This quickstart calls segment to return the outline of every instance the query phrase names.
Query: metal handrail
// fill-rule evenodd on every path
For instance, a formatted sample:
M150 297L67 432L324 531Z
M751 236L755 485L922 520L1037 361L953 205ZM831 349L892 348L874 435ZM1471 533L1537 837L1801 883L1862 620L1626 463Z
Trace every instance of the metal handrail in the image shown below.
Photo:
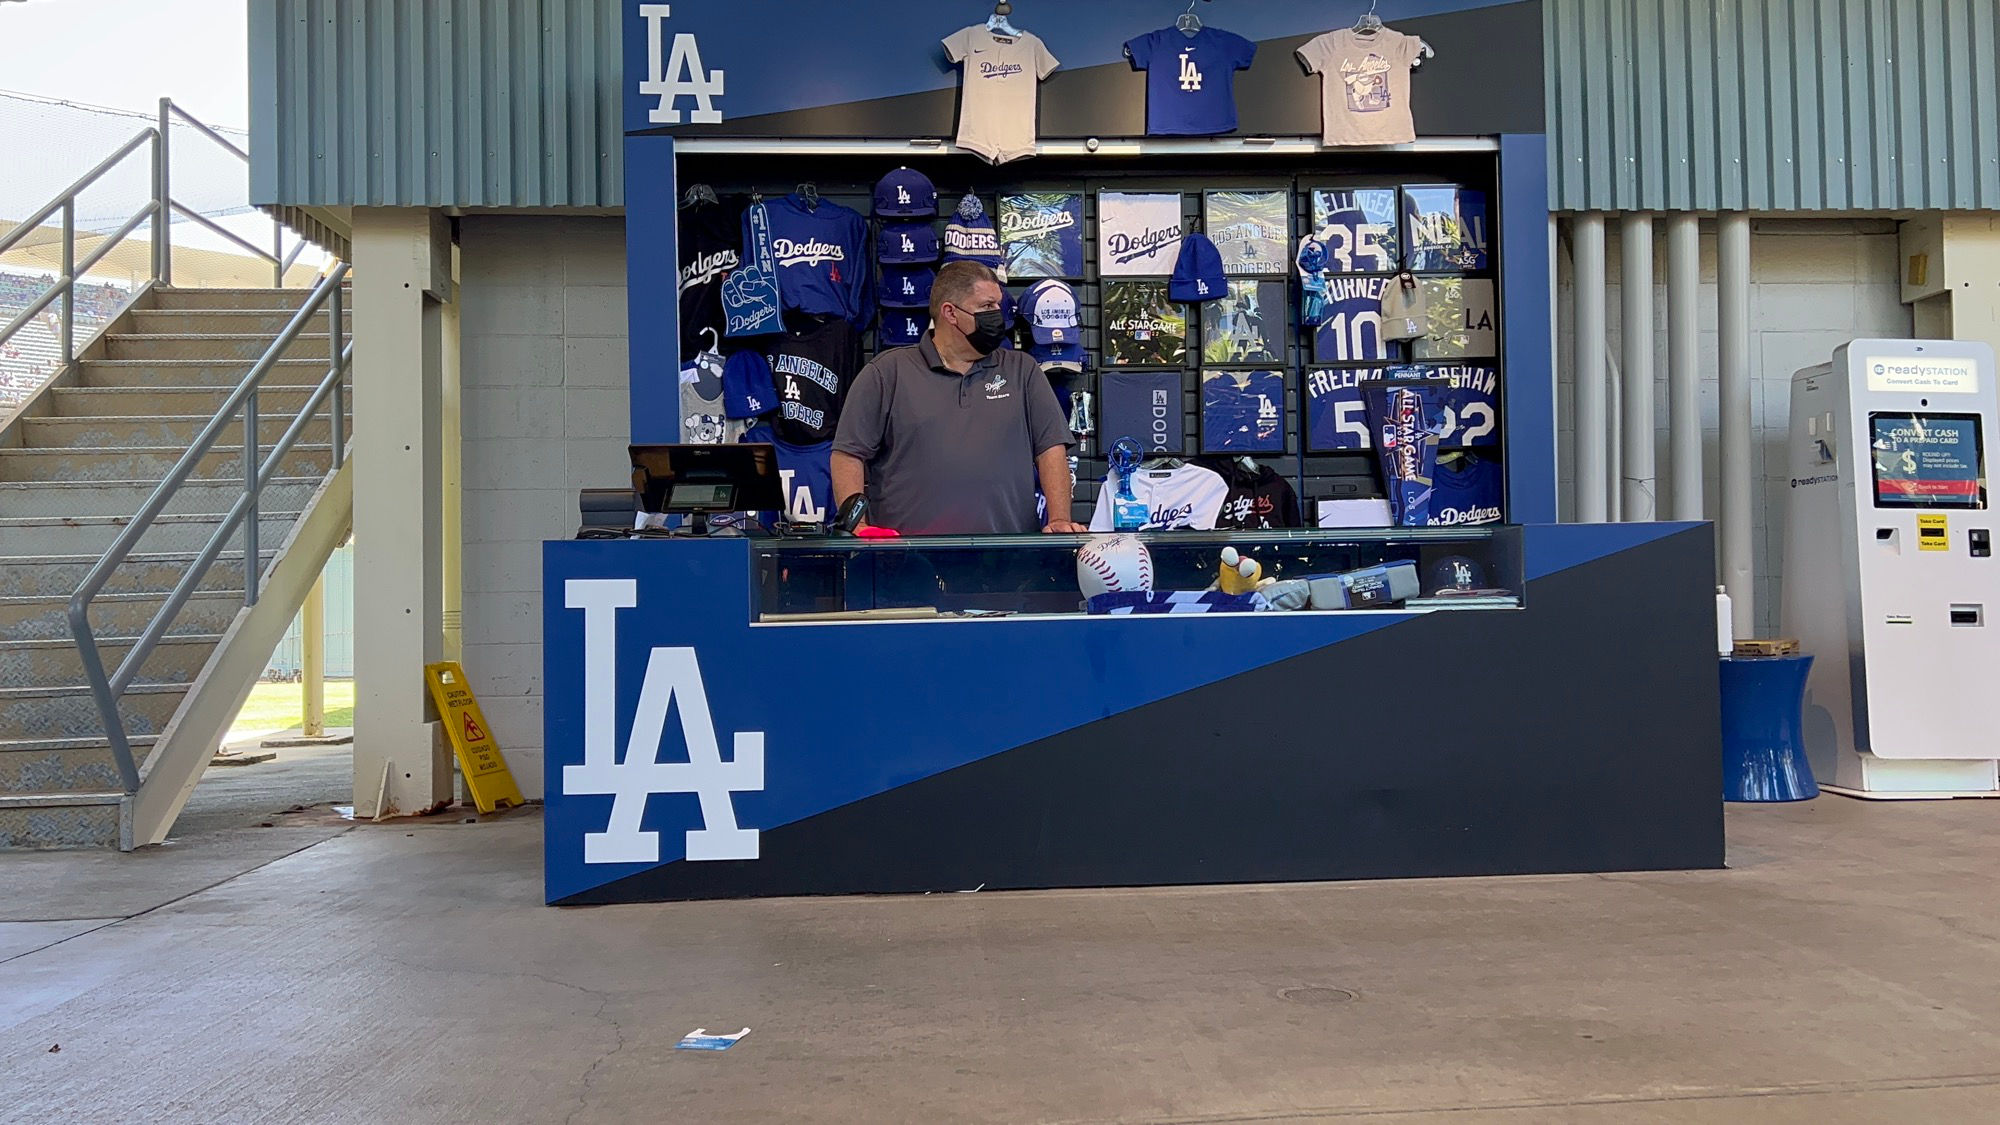
M172 284L172 221L177 212L274 266L274 286L284 288L285 276L307 244L301 237L288 255L284 249L284 226L273 217L273 247L266 251L203 215L174 200L171 193L171 128L177 118L247 164L250 156L244 149L167 98L161 98L156 123L140 130L111 154L0 239L0 255L30 240L52 216L61 215L62 270L49 288L0 328L0 345L7 342L53 303L61 301L59 352L62 370L76 361L75 290L79 279L148 220L152 219L152 283ZM79 261L77 254L76 205L79 196L140 147L151 145L152 195L148 203Z
M331 401L332 467L337 471L344 462L344 401L340 382L351 363L352 345L343 343L341 287L350 268L342 262L320 282L263 355L259 358L84 579L68 603L67 615L85 677L104 723L107 740L127 793L136 792L142 780L117 703L239 526L244 534L245 606L256 605L262 574L257 536L259 495L323 402ZM88 614L90 604L193 473L240 411L244 428L242 451L244 490L114 672L108 674ZM329 315L329 366L326 374L265 458L259 460L257 394L260 384L323 306Z

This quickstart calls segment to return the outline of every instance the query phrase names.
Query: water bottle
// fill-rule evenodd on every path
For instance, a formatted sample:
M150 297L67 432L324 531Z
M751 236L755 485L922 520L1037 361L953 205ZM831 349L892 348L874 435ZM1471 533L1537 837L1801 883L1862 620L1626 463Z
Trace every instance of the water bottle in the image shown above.
M1716 589L1716 619L1718 652L1720 656L1729 656L1733 651L1734 644L1733 631L1733 612L1731 599L1724 586L1718 585Z

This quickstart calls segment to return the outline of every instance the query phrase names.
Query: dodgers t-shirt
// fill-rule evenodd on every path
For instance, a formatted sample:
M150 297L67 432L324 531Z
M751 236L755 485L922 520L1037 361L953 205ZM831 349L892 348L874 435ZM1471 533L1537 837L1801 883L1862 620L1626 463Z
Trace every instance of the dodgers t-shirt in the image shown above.
M1204 26L1191 37L1171 26L1134 38L1123 46L1133 69L1147 72L1147 135L1197 136L1230 133L1239 126L1233 91L1234 72L1251 66L1257 44L1231 32Z

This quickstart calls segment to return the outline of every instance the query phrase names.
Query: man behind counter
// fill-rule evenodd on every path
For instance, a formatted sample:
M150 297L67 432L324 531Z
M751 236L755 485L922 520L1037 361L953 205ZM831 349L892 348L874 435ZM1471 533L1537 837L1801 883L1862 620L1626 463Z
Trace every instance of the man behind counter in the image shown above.
M937 273L928 304L933 327L917 345L884 351L858 374L844 403L834 440L830 468L836 509L856 493L867 496L869 524L911 534L976 534L1086 531L1085 525L1070 521L1072 490L1067 454L1073 438L1054 391L1031 356L999 346L1004 337L1001 287L991 269L975 262L946 263ZM1035 494L1037 478L1047 502L1048 522L1037 519Z

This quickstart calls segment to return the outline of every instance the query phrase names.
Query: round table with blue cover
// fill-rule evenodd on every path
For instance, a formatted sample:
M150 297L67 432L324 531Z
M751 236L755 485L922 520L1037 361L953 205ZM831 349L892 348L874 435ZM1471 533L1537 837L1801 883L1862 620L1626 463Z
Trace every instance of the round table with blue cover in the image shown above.
M1743 802L1777 802L1816 798L1819 791L1806 756L1802 734L1803 696L1813 658L1809 654L1761 657L1724 657L1720 659L1721 704L1725 800Z

